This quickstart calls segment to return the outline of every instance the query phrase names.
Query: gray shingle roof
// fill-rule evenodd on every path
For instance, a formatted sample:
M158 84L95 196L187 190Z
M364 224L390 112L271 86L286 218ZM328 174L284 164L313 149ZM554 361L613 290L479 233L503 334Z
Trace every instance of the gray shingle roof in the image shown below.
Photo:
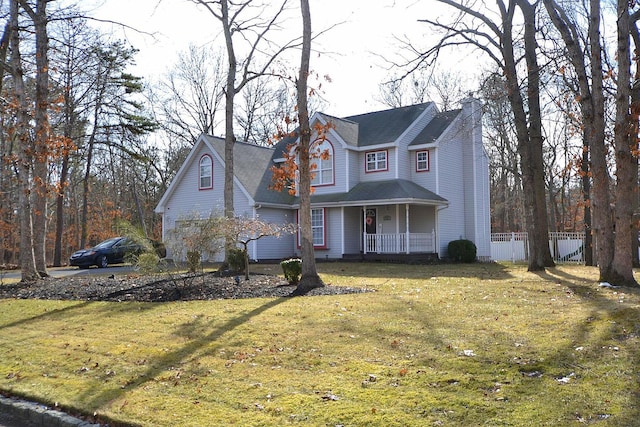
M421 104L352 116L345 118L336 118L325 114L321 116L335 124L335 130L348 145L361 147L394 142L432 103ZM287 191L278 192L270 189L272 173L269 168L275 164L274 160L282 158L285 148L298 138L289 137L282 140L273 148L262 147L250 144L237 142L234 149L234 171L236 176L257 203L291 206L298 203L298 197L289 195ZM446 204L448 200L408 180L390 180L379 182L363 182L356 185L349 192L312 196L312 203L320 204L325 203L359 204L389 201L409 201L433 204ZM459 114L459 109L438 114L409 145L414 145L434 142ZM208 140L224 160L224 139L208 136Z
M462 110L458 109L438 113L418 135L414 139L408 146L426 144L435 142L440 136L459 114Z
M246 143L236 142L234 145L234 174L254 200L263 194L267 188L263 183L266 175L270 179L271 173L268 168L273 164L271 160L274 153L273 149ZM206 136L208 141L214 148L220 157L224 160L224 139L210 136Z
M358 136L357 145L361 147L389 143L393 142L433 103L430 102L416 105L385 110L347 117L344 119L358 124Z
M447 204L446 199L424 188L413 182L406 180L399 179L393 180L370 182L362 182L353 187L349 192L343 193L316 195L312 195L311 199L312 203L317 204L329 203L354 204L373 203L382 201L386 202L393 201L407 201L420 202L432 204ZM296 203L298 202L298 198L296 198Z

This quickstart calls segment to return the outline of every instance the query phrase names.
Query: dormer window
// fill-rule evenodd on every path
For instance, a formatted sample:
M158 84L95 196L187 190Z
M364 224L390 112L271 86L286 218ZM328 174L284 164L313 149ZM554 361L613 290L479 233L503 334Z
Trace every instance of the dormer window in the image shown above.
M200 160L199 165L199 189L209 189L213 188L212 163L212 158L208 155L203 155Z
M416 171L419 172L425 171L429 171L430 165L430 159L429 152L430 151L426 150L424 151L420 151L416 152Z
M387 150L382 151L366 152L366 172L371 172L384 171L388 170L387 155Z
M316 148L317 150L318 157L312 160L313 164L315 164L315 168L312 170L313 176L311 183L312 186L318 186L334 184L334 167L333 148L330 142L325 140L320 144L314 147L314 153Z

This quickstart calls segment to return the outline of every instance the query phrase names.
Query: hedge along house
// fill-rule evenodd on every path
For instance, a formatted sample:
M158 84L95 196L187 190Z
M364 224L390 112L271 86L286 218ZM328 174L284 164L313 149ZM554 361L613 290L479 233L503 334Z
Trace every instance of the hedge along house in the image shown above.
M488 157L482 146L481 109L479 101L467 98L460 109L440 113L432 102L342 118L316 113L310 121L332 125L320 147L329 157L314 160L317 165L312 183L312 226L317 259L426 259L446 256L448 242L467 238L475 243L479 260L490 260L489 178ZM184 220L196 212L203 217L222 211L224 178L224 139L201 135L156 208L156 212L162 214L163 239ZM297 222L299 202L297 196L269 189L272 174L270 167L283 161L285 151L292 141L286 139L271 148L236 142L234 150L234 203L236 215L277 223ZM249 252L252 260L276 260L299 254L298 235L267 237L251 242ZM211 261L221 261L222 253L209 255Z

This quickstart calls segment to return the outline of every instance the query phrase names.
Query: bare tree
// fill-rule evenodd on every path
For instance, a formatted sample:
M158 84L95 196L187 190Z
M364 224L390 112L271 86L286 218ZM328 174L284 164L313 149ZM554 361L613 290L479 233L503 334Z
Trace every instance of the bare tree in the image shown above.
M179 54L177 62L161 81L157 85L157 93L154 100L162 130L167 134L168 139L181 141L185 145L191 146L198 136L203 133L213 135L218 127L223 121L220 112L223 106L225 77L225 67L222 54L207 47L199 47L191 45L186 51Z
M415 69L435 58L446 47L469 44L484 52L501 69L506 81L508 98L510 103L515 125L525 201L526 228L529 234L530 250L528 269L532 271L542 270L546 267L554 266L548 243L548 225L544 175L542 125L540 109L540 70L537 62L536 19L536 3L532 4L525 0L497 0L498 19L492 21L483 3L465 1L437 0L459 11L459 15L453 23L447 24L435 19L426 19L420 20L445 33L437 44L426 52L421 53L413 65ZM516 27L515 15L518 8L522 14L523 28L523 40L515 41ZM520 72L522 58L526 64L526 90L522 90ZM520 44L524 45L521 52L515 50ZM517 57L516 53L521 53L523 58Z
M253 69L258 55L264 54L263 45L270 46L270 42L267 38L268 33L278 27L278 21L286 9L287 0L285 0L275 7L273 13L269 15L267 5L259 5L251 0L246 0L237 2L226 0L191 0L205 7L222 25L227 55L227 67L226 82L224 86L225 104L225 154L224 215L228 218L234 218L234 169L233 148L236 141L234 130L235 96L251 81L266 75L268 70L280 55L293 46L293 42L287 43L277 49L264 60L257 70ZM237 56L236 47L234 36L240 37L249 44L248 51L244 60L240 61ZM227 252L232 246L232 241L228 239L223 266L226 266Z
M579 32L579 27L559 4L552 0L544 0L545 6L554 25L560 33L567 49L567 56L571 63L577 78L576 86L582 119L583 139L584 149L581 163L583 192L585 199L585 231L588 236L586 250L591 251L591 225L588 219L592 209L594 218L593 225L593 233L596 238L596 257L601 280L609 280L613 251L612 239L613 231L609 185L610 179L607 162L607 149L605 143L605 95L603 83L603 68L601 39L600 35L601 15L599 0L590 0L589 20L586 40Z
M447 111L456 108L468 94L465 90L464 79L459 71L451 70L441 70L435 67L422 67L408 74L390 78L379 85L379 93L377 100L386 105L393 108L433 101L441 111Z
M79 19L75 20L62 20L58 26L59 46L53 49L51 61L55 64L55 71L52 75L52 88L62 99L62 107L59 112L52 115L52 127L61 134L60 143L59 165L52 165L59 179L55 186L56 190L55 199L55 229L53 266L62 266L64 232L70 224L68 212L66 207L69 178L73 162L73 155L76 146L80 145L84 133L83 110L90 80L86 68L91 61L91 57L88 47L95 39L95 34L87 28L86 21Z
M47 27L49 18L46 7L49 0L36 0L35 9L25 1L21 1L22 6L34 24L35 38L35 61L36 65L34 111L35 127L33 159L33 170L32 207L33 244L36 268L40 276L47 276L46 248L48 199L50 191L48 172L50 155L50 130L48 110L50 105L49 96L49 41Z
M564 6L553 0L544 0L545 6L554 25L560 33L577 79L575 86L579 99L583 130L584 153L590 153L590 158L583 158L583 189L587 197L589 189L589 159L593 186L591 201L594 217L594 233L596 237L596 252L600 275L599 280L622 285L636 285L632 270L633 261L632 248L634 198L630 197L637 185L637 162L630 148L637 143L637 119L632 120L630 112L631 84L630 35L635 27L630 18L628 1L619 1L617 5L617 40L616 53L617 65L616 108L614 131L615 175L615 206L612 210L611 189L607 155L608 149L605 142L606 126L605 106L606 96L603 80L607 73L603 66L601 39L601 6L599 0L590 0L588 4L588 30L585 38L581 33L574 14L566 10Z
M241 93L241 99L236 110L236 121L238 129L242 136L242 140L248 142L259 145L267 145L273 138L284 119L284 113L295 109L295 98L291 96L292 91L285 80L279 80L277 86L274 81L263 79L256 79L249 83Z
M310 161L311 131L307 97L311 44L311 18L308 0L301 0L301 8L303 27L303 41L299 74L296 84L297 88L297 99L299 130L299 141L297 149L299 161L299 189L300 203L299 214L301 242L302 268L302 275L294 294L302 295L314 288L325 286L317 272L315 260L311 219L311 172Z
M637 119L633 123L630 113L631 85L631 63L630 40L631 23L630 14L630 2L626 0L617 0L617 45L616 54L618 69L616 99L616 111L614 133L614 141L616 165L616 193L614 254L609 278L612 283L630 286L639 286L633 275L633 267L631 251L632 247L632 238L637 240L637 236L631 235L634 228L632 221L634 204L632 195L637 191L637 160L632 151L637 150L638 132Z
M490 158L490 173L492 212L492 229L496 232L503 232L522 231L524 227L524 210L522 184L519 162L519 158L515 142L516 138L515 130L509 102L507 98L506 84L503 77L493 73L484 80L479 92L485 101L483 114L484 130L483 138Z
M11 137L18 147L18 154L15 160L15 167L18 183L20 213L19 214L20 226L20 265L22 281L33 281L40 278L36 266L33 244L32 210L30 193L33 181L33 171L31 166L33 159L33 146L29 132L29 112L24 81L24 73L20 48L19 0L10 0L10 19L11 25L10 48L11 52L10 65L13 87L13 95L15 99L15 123L11 131Z

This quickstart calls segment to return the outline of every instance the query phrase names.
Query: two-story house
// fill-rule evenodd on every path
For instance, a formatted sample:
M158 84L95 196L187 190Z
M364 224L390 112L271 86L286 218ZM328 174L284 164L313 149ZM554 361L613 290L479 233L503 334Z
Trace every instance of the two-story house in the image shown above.
M490 259L489 179L488 158L482 144L481 105L476 99L467 99L459 110L440 112L432 102L342 118L316 113L310 121L332 124L319 150L330 155L314 160L317 165L312 183L312 224L316 256L321 259L383 259L407 257L445 257L449 241L463 238L475 242L479 260ZM163 218L163 237L181 221L198 211L203 216L223 210L224 162L224 139L201 135L156 208ZM296 196L270 189L272 173L270 167L282 161L289 142L285 140L271 148L236 142L234 150L234 203L236 216L255 217L274 223L297 222L299 202ZM249 247L250 257L255 260L276 260L299 254L298 235L267 237L252 242ZM216 254L212 260L220 260L221 254Z

